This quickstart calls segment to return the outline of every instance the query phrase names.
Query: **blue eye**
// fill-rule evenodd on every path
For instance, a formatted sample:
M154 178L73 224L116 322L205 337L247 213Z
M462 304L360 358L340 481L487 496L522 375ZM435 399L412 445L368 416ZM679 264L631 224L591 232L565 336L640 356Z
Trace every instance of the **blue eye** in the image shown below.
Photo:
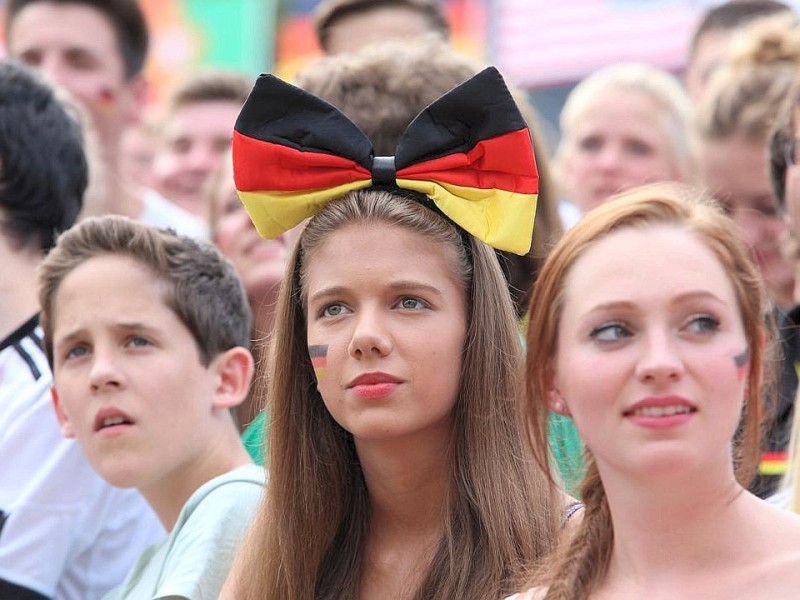
M127 341L127 345L133 347L145 347L151 345L151 342L146 338L139 336L133 336Z
M613 342L628 338L632 336L632 333L629 328L622 323L618 322L611 322L607 323L604 323L596 327L591 331L590 336L593 340L600 342Z
M413 297L406 297L401 299L398 304L402 308L408 310L416 310L428 307L425 303L418 299Z
M79 358L84 356L88 354L88 349L83 346L76 346L71 348L66 352L64 356L66 360Z
M720 324L719 320L709 315L699 315L691 318L687 327L691 332L700 334L716 332L719 328Z
M321 311L321 315L327 317L334 317L342 315L347 313L347 308L343 304L337 303L333 303L325 306Z

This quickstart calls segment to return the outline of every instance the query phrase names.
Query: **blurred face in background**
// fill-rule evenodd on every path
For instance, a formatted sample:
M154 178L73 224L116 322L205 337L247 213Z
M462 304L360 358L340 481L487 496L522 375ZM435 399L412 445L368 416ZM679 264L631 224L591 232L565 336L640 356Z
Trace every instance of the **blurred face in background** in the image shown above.
M670 180L683 180L683 175L677 165L666 128L666 118L658 104L644 92L621 89L610 89L594 98L576 118L558 157L558 170L564 195L577 206L581 213L585 213L617 193L642 184Z
M196 215L205 218L203 196L206 183L210 175L220 164L230 149L234 124L241 109L241 103L228 101L202 101L183 105L174 109L164 120L153 164L153 175L156 189L173 202Z
M212 237L219 249L233 264L242 281L255 315L259 313L258 309L266 300L273 302L283 277L286 263L291 246L288 241L297 239L288 233L273 240L264 240L258 233L236 192L232 171L230 153L225 153L219 171L215 173L210 182L208 198Z
M25 7L17 14L8 31L7 47L9 55L38 69L46 79L66 89L87 108L91 115L96 130L110 161L115 162L115 153L123 129L137 118L144 102L145 86L143 78L139 75L126 79L125 67L112 22L100 11L85 4L37 2Z
M774 301L781 306L791 305L794 285L794 268L782 255L781 246L787 232L787 226L779 211L779 207L768 177L768 160L767 142L763 140L754 140L738 135L727 139L704 141L701 150L700 166L705 185L728 213L737 225L742 238L748 246Z

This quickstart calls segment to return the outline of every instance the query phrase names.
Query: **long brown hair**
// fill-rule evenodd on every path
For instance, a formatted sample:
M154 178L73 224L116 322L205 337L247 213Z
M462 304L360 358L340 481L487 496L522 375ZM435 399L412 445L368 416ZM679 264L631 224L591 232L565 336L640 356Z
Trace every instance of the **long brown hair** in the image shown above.
M611 233L624 228L644 228L660 225L675 226L693 234L713 252L728 275L733 286L741 313L750 356L747 390L740 429L734 444L734 460L738 482L746 486L754 474L758 458L764 355L767 348L763 342L768 311L766 297L760 277L732 222L723 215L713 202L698 191L674 184L657 184L631 190L593 210L567 232L548 257L534 289L528 333L528 349L526 376L534 452L544 468L548 468L547 455L542 453L547 437L547 422L550 409L547 402L548 374L557 351L557 336L564 304L565 283L574 264L591 246ZM586 455L586 474L579 489L585 506L584 518L575 534L536 583L548 587L546 600L574 600L586 598L605 577L613 548L613 531L609 506L594 458L588 449Z
M419 233L455 253L468 302L468 321L458 398L454 408L450 490L441 539L413 597L428 600L498 598L518 588L521 569L537 562L555 543L560 497L544 473L537 468L527 445L524 421L520 408L522 354L513 311L493 250L458 229L416 201L391 192L369 190L354 192L325 206L307 225L290 259L279 302L268 379L261 380L270 414L270 471L268 491L246 548L235 592L238 599L357 599L370 514L369 496L351 435L331 418L317 390L307 345L303 276L318 247L334 232L349 224L383 223Z

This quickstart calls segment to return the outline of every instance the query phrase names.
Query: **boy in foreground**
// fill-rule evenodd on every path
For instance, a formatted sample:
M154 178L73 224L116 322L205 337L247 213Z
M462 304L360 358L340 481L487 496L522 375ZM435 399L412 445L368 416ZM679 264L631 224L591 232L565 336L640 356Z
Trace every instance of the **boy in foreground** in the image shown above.
M112 591L108 598L215 598L263 491L264 473L245 453L230 410L245 398L253 375L253 361L249 351L250 311L242 286L231 265L211 246L120 217L110 216L87 220L64 234L39 269L39 289L46 352L54 373L54 405L64 436L76 438L96 471L113 486L138 489L155 511L170 537L144 552L121 587Z

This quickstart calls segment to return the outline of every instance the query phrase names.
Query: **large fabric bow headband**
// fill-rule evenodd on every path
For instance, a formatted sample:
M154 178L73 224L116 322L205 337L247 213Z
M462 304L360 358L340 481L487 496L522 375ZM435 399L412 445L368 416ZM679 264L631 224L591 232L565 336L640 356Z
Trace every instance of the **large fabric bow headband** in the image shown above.
M236 122L233 138L234 179L239 196L262 237L273 238L317 213L321 206L351 190L378 185L414 190L428 196L446 216L469 233L498 249L525 255L530 249L538 188L538 175L527 127L499 72L490 66L423 109L402 135L394 157L375 156L372 145L362 131L336 108L317 97L268 74L259 77Z

